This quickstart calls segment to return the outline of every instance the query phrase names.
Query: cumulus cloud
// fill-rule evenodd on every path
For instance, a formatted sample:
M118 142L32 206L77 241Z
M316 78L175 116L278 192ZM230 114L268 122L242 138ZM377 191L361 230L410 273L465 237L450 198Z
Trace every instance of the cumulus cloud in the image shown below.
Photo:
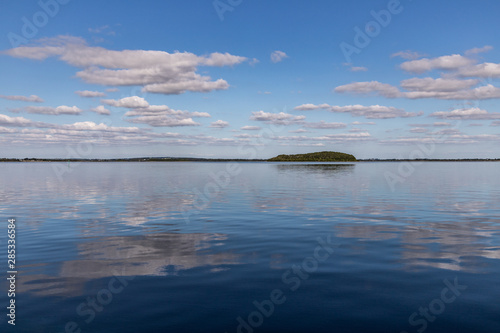
M34 95L27 96L13 95L0 95L0 98L7 99L7 100L20 101L29 102L40 103L44 102L44 100L38 96Z
M355 121L350 124L352 125L374 125L377 123L373 122L363 122Z
M133 109L138 108L145 108L149 107L149 104L144 98L136 96L129 96L131 97L126 97L119 100L109 99L105 99L100 101L103 103L112 106L116 107L120 107Z
M45 38L27 46L22 46L2 52L13 57L43 60L54 56L70 65L83 69L75 74L87 83L114 86L123 86L136 85L144 87L142 91L166 94L179 94L187 91L200 92L207 92L215 90L227 89L230 85L223 79L212 81L209 76L203 76L197 73L198 66L232 66L248 60L247 58L226 53L212 53L208 55L199 56L188 52L179 52L169 53L164 51L148 50L110 50L100 47L94 47L87 45L86 41L80 38L68 36L61 36L53 38Z
M63 105L61 106L56 107L40 106L29 106L24 108L25 111L32 114L56 115L77 115L81 114L83 110L75 106L70 107L70 106Z
M299 110L304 110L325 109L331 112L340 113L349 113L353 116L361 116L370 119L382 119L415 117L420 115L423 113L417 113L407 112L402 109L391 107L376 105L369 106L357 105L337 106L333 106L326 104L317 105L311 104L304 104L293 108Z
M500 126L500 121L495 121L493 122L492 122L491 126Z
M416 60L408 61L401 64L400 67L407 72L419 74L437 69L442 70L454 70L473 64L474 62L473 60L458 54L443 56L431 59L427 58Z
M451 123L447 122L435 122L432 124L410 124L407 126L414 127L448 127L453 126Z
M252 131L261 130L261 127L257 126L245 126L241 127L241 130L247 130Z
M310 132L304 129L297 129L295 130L289 131L289 133L303 133Z
M307 128L320 129L338 129L345 128L348 126L344 123L336 123L338 122L329 123L322 120L323 121L317 122L313 122L305 123L303 126Z
M360 132L358 133L346 133L332 134L324 135L316 137L302 136L276 136L272 138L272 139L284 144L292 144L297 145L301 143L346 143L364 141L369 141L374 140L370 133L366 132Z
M270 58L273 63L277 63L280 62L285 59L289 57L288 56L285 52L277 50L277 51L272 52Z
M489 141L500 141L500 135L481 134L479 135L469 135L465 134L455 131L448 131L448 133L441 133L438 135L435 133L429 133L425 136L411 137L402 137L394 139L382 140L378 141L382 144L412 145L419 144L427 144L425 143L433 144L437 143L444 144L472 144L480 142Z
M335 88L334 91L338 93L342 93L367 94L375 93L382 96L389 98L396 98L401 96L401 93L398 88L393 86L389 84L385 84L377 81L371 81L369 82L356 82L340 86Z
M147 116L132 118L127 120L128 122L135 123L140 123L147 124L153 127L173 127L194 126L198 126L202 125L198 123L191 118L182 118L180 119L175 117L171 117L163 115L159 115L155 116Z
M479 80L475 79L464 80L454 79L447 79L439 78L435 79L430 77L424 78L413 78L401 81L401 87L407 90L417 92L453 92L471 88L479 83Z
M81 97L85 97L89 98L96 97L102 97L106 96L106 94L102 92L85 90L83 91L75 91L75 93Z
M432 117L443 119L468 120L483 120L500 119L500 113L490 113L487 111L476 107L474 108L457 109L450 111L443 111L435 112L429 115Z
M0 95L0 98L7 99L13 101L29 102L34 103L42 103L45 101L44 100L36 95L27 96L11 95Z
M368 71L368 68L360 66L353 66L353 64L351 63L345 63L342 65L349 67L349 69L352 73L353 72Z
M404 62L399 66L407 72L420 74L434 70L440 70L443 77L437 78L428 77L422 78L412 78L401 81L400 85L401 89L399 87L377 81L361 82L355 82L337 87L333 90L338 93L350 93L362 95L376 95L388 98L396 98L419 99L430 98L448 100L479 100L500 98L500 88L491 85L477 86L480 82L479 78L500 78L500 63L486 63L476 64L476 60L459 54L455 54L433 58L426 58ZM469 55L488 51L492 48L487 46L469 50L465 53ZM414 54L403 51L391 55L406 58L416 56Z
M479 48L474 48L470 49L465 52L465 55L471 55L488 52L489 51L493 49L493 47L489 45L486 45L486 46Z
M368 119L379 119L402 118L415 117L421 115L422 113L407 112L402 109L391 107L376 105L369 106L357 105L348 105L346 106L332 106L330 109L331 112L348 113L352 114L354 116L360 116L364 117Z
M99 114L105 115L109 115L111 114L110 111L103 106L101 105L97 106L99 107L93 108L90 110Z
M210 118L210 114L203 112L192 112L180 110L175 110L165 105L149 105L149 102L147 107L142 107L134 109L125 113L125 120L132 123L141 123L149 125L153 127L169 127L192 126L197 126L201 125L191 118L202 117ZM142 102L138 104L144 106ZM144 102L148 102L144 100Z
M148 129L133 127L116 127L102 123L98 124L90 121L78 122L70 124L53 124L34 121L21 117L12 117L0 114L0 141L2 144L23 145L38 144L42 143L47 144L78 144L82 142L109 146L112 145L125 145L164 144L184 146L187 145L219 145L223 146L232 145L240 145L249 139L219 138L203 135L186 135L168 132L164 133L158 133ZM192 120L187 119L171 120L170 125L174 124L178 126L189 124Z
M462 68L458 71L458 74L463 77L468 77L491 78L500 78L500 64L496 63L484 63Z
M400 51L391 55L391 58L398 57L408 60L413 60L424 57L425 55L418 52L407 50L405 51Z
M500 98L500 89L490 84L472 89L464 89L480 82L476 80L445 79L421 78L411 78L413 79L404 80L401 84L408 89L416 89L412 91L403 92L394 86L376 81L366 82L357 82L337 87L333 91L341 93L350 93L364 95L374 94L389 98L396 98L398 97L412 99L416 99L431 98L449 100L479 100Z
M252 117L251 115L250 120L261 121L278 124L289 124L303 121L307 117L303 116L296 116L282 112L278 113L270 113L262 111L252 112Z
M415 127L410 130L411 133L425 133L429 132L429 129L427 128L419 127Z
M330 105L325 103L326 104L314 105L316 104L312 104L308 103L310 104L303 104L298 106L294 108L294 110L307 111L315 110L320 109L329 109L330 107Z
M30 120L23 117L12 117L2 114L0 114L0 125L4 126L15 127L32 127L36 126L36 122L34 122Z
M221 129L229 126L229 123L226 121L221 120L217 120L217 121L211 123L210 127L213 128L217 128Z

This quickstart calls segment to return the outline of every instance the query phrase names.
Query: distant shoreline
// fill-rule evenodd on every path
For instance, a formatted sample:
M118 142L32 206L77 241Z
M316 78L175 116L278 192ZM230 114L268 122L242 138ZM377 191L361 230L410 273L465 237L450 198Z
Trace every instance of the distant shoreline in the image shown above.
M258 162L281 163L344 163L367 162L500 162L500 158L496 159L358 159L355 161L337 162L305 161L301 162L287 161L281 161L277 162L266 159L230 159L192 158L146 157L144 158L127 158L105 159L73 159L29 158L18 159L14 158L0 158L0 162L22 162L26 163L31 162L61 162L65 163L70 162Z

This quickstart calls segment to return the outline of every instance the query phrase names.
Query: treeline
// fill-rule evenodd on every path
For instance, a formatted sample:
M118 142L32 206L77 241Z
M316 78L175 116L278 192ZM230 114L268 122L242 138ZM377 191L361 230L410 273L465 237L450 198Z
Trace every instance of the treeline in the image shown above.
M317 152L313 153L301 154L288 155L282 154L268 160L268 161L273 162L347 162L358 161L353 155L339 152L324 151L322 152Z

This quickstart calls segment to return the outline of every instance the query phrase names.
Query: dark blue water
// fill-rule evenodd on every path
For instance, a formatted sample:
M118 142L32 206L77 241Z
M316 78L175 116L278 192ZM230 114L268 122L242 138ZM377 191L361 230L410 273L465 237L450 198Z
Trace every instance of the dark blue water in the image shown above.
M229 163L183 163L89 163L79 164L22 163L1 163L0 216L4 221L0 236L2 276L7 270L7 219L15 216L17 223L16 327L7 324L8 286L4 277L0 285L0 332L366 332L500 332L500 176L498 163L425 163L409 169L398 163L313 164Z

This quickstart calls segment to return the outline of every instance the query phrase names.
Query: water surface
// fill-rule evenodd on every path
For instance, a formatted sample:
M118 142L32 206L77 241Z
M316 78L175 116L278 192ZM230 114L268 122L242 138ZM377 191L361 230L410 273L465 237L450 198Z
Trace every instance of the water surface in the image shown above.
M500 332L500 260L500 176L498 163L423 163L391 187L387 180L387 174L400 175L401 165L396 163L317 164L148 162L144 163L87 163L56 166L52 163L1 163L0 213L6 224L8 217L17 218L17 253L18 267L16 328L8 326L4 309L0 321L2 331L33 332L63 332L69 323L84 332L415 332ZM0 303L7 305L7 284L1 281ZM0 244L6 248L7 227L0 234ZM6 271L6 260L2 260L2 271Z

